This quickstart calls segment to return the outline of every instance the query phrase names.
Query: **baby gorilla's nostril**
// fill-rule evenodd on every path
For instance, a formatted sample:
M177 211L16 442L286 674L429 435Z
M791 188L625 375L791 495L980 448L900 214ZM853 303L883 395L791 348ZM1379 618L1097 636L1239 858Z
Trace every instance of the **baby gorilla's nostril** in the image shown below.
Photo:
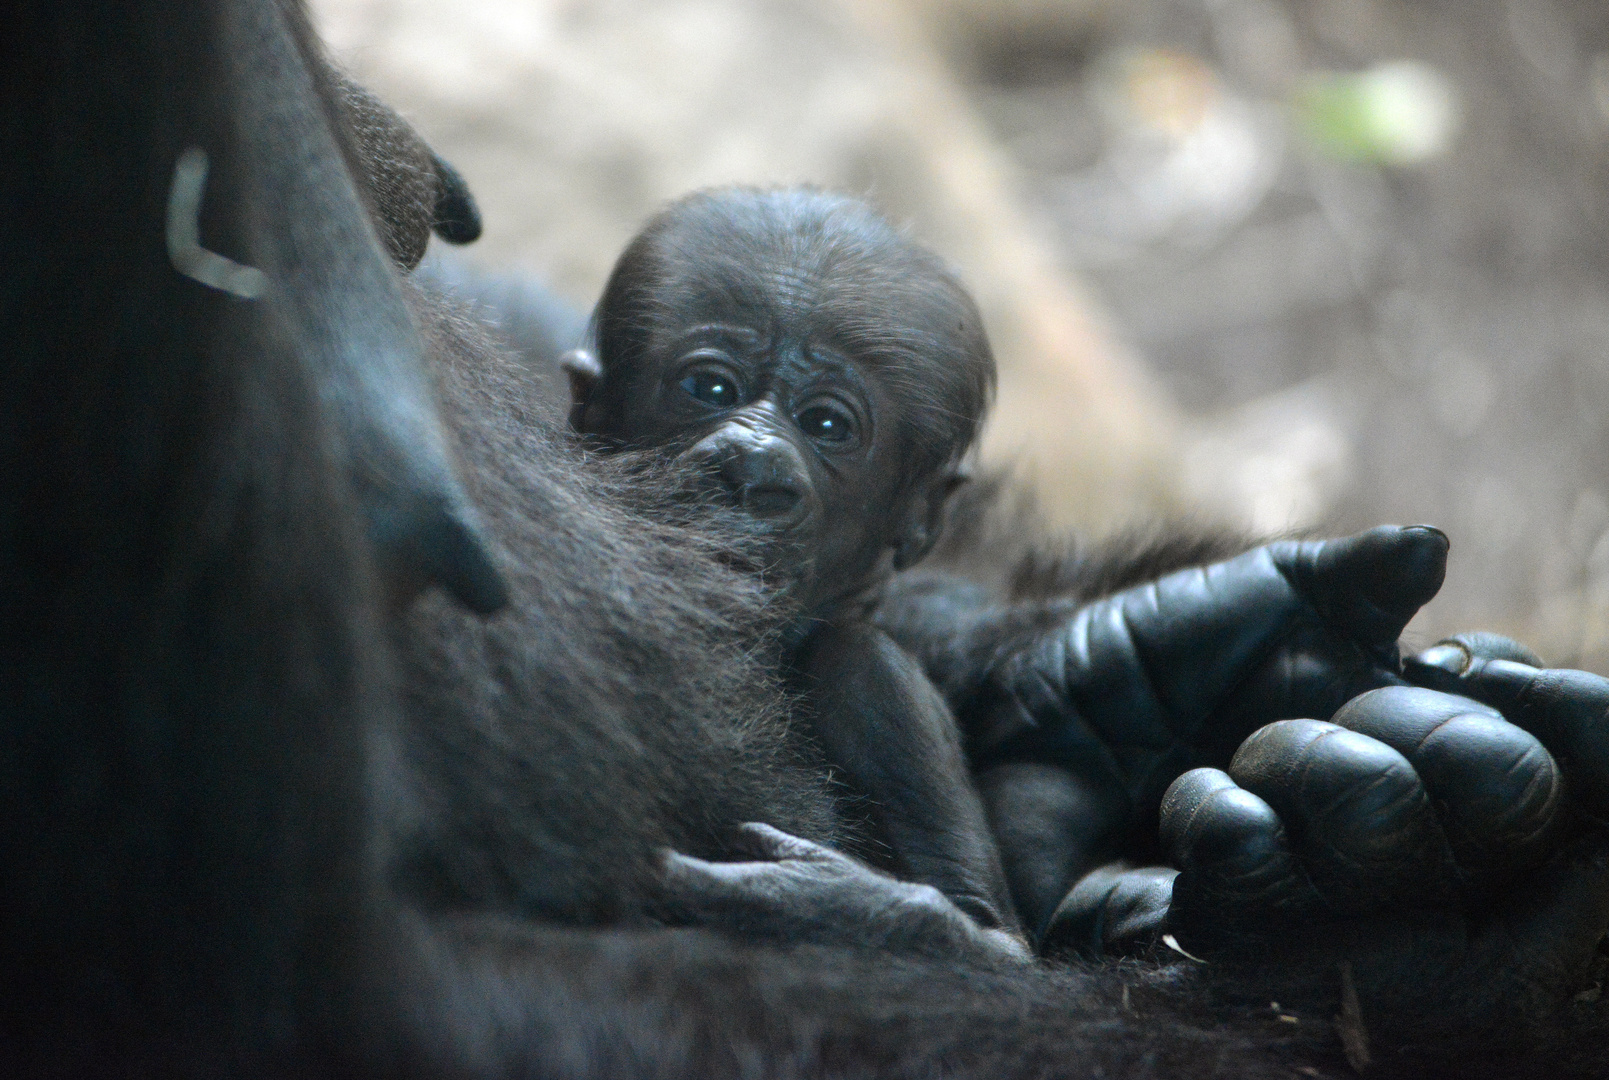
M737 496L743 508L748 512L758 517L778 517L791 513L799 504L802 495L794 488L776 485L747 485L738 490Z
M790 473L785 460L774 449L744 449L722 455L717 470L720 480L732 501L754 517L773 518L792 514L804 498L801 486Z

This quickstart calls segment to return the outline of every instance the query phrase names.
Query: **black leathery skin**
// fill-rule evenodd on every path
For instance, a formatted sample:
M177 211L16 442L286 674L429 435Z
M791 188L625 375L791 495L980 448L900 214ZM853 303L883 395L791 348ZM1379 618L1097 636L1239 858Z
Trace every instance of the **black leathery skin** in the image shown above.
M1236 754L1228 771L1237 784L1266 800L1277 812L1304 853L1303 864L1319 893L1340 906L1351 907L1430 900L1422 886L1425 868L1451 861L1424 787L1409 762L1392 747L1327 722L1292 719L1268 725L1250 737Z
M1412 687L1387 687L1359 696L1336 714L1332 722L1380 740L1401 752L1413 766L1428 791L1458 861L1468 869L1490 872L1524 869L1546 849L1550 830L1557 821L1564 789L1557 764L1536 737L1503 719L1495 709L1475 701Z

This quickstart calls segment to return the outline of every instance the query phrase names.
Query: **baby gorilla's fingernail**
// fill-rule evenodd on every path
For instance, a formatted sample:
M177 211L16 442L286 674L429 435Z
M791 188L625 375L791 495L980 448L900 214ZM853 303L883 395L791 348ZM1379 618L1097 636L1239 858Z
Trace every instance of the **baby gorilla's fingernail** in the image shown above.
M1433 667L1455 675L1463 675L1469 668L1472 661L1471 652L1460 643L1453 641L1444 641L1437 644L1413 657L1410 662L1419 665Z

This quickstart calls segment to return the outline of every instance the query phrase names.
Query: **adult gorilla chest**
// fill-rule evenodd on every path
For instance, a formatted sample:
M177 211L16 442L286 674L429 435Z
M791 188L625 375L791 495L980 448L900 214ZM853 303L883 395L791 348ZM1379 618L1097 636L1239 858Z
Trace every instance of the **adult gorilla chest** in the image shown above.
M408 718L400 746L421 781L400 799L399 864L410 890L441 906L489 906L588 923L640 919L653 908L660 849L728 856L738 823L757 820L824 841L835 834L830 799L788 734L786 708L761 658L774 616L756 583L714 558L719 541L704 528L680 526L652 500L672 497L602 464L578 469L575 452L530 419L545 412L516 370L447 327L437 342L450 427L473 482L472 497L501 548L514 603L488 621L443 598L428 598L411 611L399 636Z

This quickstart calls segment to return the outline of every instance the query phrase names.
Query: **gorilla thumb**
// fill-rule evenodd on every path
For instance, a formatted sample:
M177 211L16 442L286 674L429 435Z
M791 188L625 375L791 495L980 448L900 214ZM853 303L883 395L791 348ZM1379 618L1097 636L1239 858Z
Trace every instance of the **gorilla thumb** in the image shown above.
M1274 562L1291 583L1328 621L1350 633L1363 644L1393 645L1415 613L1438 592L1444 580L1449 543L1446 535L1430 525L1405 526L1381 526L1351 537L1321 541L1290 542L1273 545Z

